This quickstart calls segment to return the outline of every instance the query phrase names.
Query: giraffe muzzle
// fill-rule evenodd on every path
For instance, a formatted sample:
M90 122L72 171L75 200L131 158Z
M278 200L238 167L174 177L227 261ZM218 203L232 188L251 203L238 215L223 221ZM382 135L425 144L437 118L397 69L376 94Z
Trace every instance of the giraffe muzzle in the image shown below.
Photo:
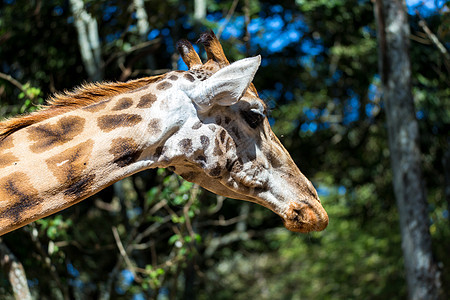
M307 201L305 200L296 201L292 201L288 208L286 212L286 216L284 219L284 224L287 229L291 231L296 232L307 233L313 231L322 231L327 227L328 223L328 216L318 200L314 200Z

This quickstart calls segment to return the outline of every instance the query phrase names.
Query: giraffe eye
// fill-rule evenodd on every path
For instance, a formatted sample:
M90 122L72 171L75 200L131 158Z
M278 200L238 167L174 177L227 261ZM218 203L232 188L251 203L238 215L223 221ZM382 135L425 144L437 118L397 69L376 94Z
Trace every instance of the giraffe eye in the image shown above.
M256 110L250 109L252 110L241 110L241 114L244 119L248 124L251 128L255 128L259 126L263 121L265 117L262 113Z

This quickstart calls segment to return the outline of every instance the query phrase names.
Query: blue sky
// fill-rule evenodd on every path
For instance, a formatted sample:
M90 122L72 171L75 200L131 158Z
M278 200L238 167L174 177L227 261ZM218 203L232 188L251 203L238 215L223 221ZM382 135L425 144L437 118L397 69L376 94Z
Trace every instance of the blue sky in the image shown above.
M248 29L252 37L252 46L260 47L269 53L274 53L281 52L285 47L299 42L302 37L304 32L308 31L308 27L301 18L297 17L294 18L292 13L288 10L284 10L281 5L273 5L271 8L271 14L266 16L260 16L251 20ZM239 16L232 18L227 24L225 19L221 13L207 14L207 20L211 22L216 22L220 27L226 25L222 33L221 39L226 40L233 37L238 38L243 35L244 23L244 16ZM424 16L443 12L444 8L445 0L406 0L408 13L414 15L416 9ZM311 56L319 55L324 49L321 44L320 39L314 40L308 38L302 40L301 47L304 52ZM159 34L159 29L158 32L150 32L149 39L154 38ZM185 70L188 69L180 59L179 65L180 69ZM311 61L307 57L303 57L301 63L306 64ZM264 31L263 36L256 33Z
M406 0L406 4L408 9L408 13L411 14L415 14L415 9L418 9L421 14L426 16L427 15L433 14L437 12L444 7L444 5L446 1L444 0ZM448 13L448 9L447 7L447 11Z

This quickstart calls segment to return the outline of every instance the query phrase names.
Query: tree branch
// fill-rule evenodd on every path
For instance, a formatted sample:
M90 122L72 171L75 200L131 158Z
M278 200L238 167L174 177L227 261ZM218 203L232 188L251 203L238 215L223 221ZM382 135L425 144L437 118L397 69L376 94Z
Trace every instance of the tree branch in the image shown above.
M11 76L7 74L3 73L0 72L0 78L5 80L9 82L13 85L20 89L20 90L26 94L26 90L22 87L25 86Z
M185 217L186 223L186 229L188 230L189 234L193 239L195 235L189 215L189 210L193 203L194 199L196 199L198 194L200 190L199 186L196 183L192 188L188 203L184 205L183 209L183 213Z
M428 37L435 46L440 52L442 55L444 59L444 63L446 67L448 72L450 73L450 55L447 50L445 46L440 42L438 38L430 29L427 25L426 21L425 20L420 14L418 10L415 10L416 15L420 18L419 25L424 31L427 35Z
M240 0L234 0L230 8L230 9L227 14L225 21L221 26L218 31L216 36L217 36L218 39L220 39L220 37L227 24L228 24L232 16L233 15L237 5L239 1Z
M70 299L68 289L68 287L62 284L61 280L55 267L51 260L50 256L44 251L43 246L41 242L38 237L38 234L35 223L29 224L30 230L25 230L30 234L31 239L39 253L44 264L49 270L51 276L58 287L60 291L63 298L66 299Z
M140 277L136 274L135 266L132 263L121 241L117 228L114 225L112 228L113 235L120 253L126 264L129 270L133 273L134 279L135 281L140 282L142 281Z
M25 271L22 265L15 256L4 243L0 240L0 264L4 270L7 275L12 287L15 299L20 300L32 300L31 295L27 284L27 280L26 276Z

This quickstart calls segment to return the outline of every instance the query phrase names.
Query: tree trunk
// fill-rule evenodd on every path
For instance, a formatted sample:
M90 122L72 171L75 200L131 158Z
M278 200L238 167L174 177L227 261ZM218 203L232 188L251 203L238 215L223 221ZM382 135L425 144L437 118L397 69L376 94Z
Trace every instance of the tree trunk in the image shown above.
M142 41L145 41L149 30L148 16L146 11L145 9L144 0L133 0L134 7L135 7L137 23L137 26L140 37Z
M409 37L410 33L404 0L376 0L375 12L377 25L379 48L379 63L386 114L394 189L398 207L402 240L402 244L408 289L409 299L438 299L440 294L440 275L432 254L431 241L425 186L422 176L418 124L416 119L411 88L411 71L409 53Z
M84 66L88 74L90 80L95 81L99 81L103 79L102 69L101 50L99 38L97 21L85 9L83 0L70 0L71 7L74 17L74 21L78 35L78 42Z
M140 38L141 42L143 42L147 41L147 36L150 31L150 26L148 20L148 15L145 8L144 1L145 0L133 0L134 5L136 13L137 25L138 31ZM152 69L157 69L154 55L151 53L145 56L147 68Z
M198 22L200 22L204 20L206 16L207 7L206 6L206 0L195 0L194 3L194 20Z
M11 284L13 291L15 299L20 300L31 300L32 298L28 286L25 271L22 265L15 256L4 243L0 240L0 263Z

